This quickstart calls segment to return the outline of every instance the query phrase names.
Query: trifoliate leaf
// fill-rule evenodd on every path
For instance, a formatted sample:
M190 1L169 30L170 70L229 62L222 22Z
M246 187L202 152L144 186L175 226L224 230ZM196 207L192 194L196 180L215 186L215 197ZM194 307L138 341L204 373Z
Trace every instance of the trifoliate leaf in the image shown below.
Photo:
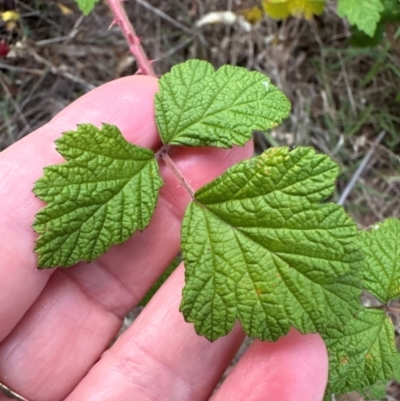
M321 204L320 201L331 194L338 171L337 166L326 156L316 155L311 148L299 148L289 152L287 148L271 148L260 156L237 164L223 175L196 192L195 201L191 203L185 214L182 232L182 248L186 271L186 284L184 288L181 309L187 321L194 322L197 332L213 340L228 333L238 318L248 335L265 340L276 340L294 326L302 332L315 332L329 322L333 324L343 324L359 307L358 296L360 292L358 271L362 258L355 247L356 227L340 206L330 203Z
M276 126L289 114L290 104L286 97L276 88L264 74L257 72L250 72L243 68L226 65L215 71L211 64L198 60L190 60L172 68L170 73L165 74L159 81L160 90L156 95L155 103L157 124L162 139L165 144L177 144L189 146L213 146L229 148L233 145L243 145L250 140L253 130L259 130L264 131Z
M263 7L266 13L271 17L275 19L285 19L290 16L303 17L309 20L315 15L320 15L323 13L325 6L325 0L262 0Z
M79 9L81 10L84 15L88 15L93 9L98 0L75 0L78 5Z
M364 309L343 327L330 329L323 333L330 356L330 375L328 392L343 393L349 390L361 390L379 380L386 380L392 377L394 361L396 356L394 341L394 326L386 315L385 310L389 301L400 296L400 221L396 219L388 219L382 223L375 225L367 232L363 232L360 236L359 244L365 257L364 276L364 288L373 295L382 303L381 309Z
M33 228L40 236L36 243L35 250L39 256L39 268L66 267L73 265L82 260L89 262L100 256L113 244L121 244L131 236L135 230L142 230L148 225L157 202L159 190L162 184L154 154L151 150L142 148L129 143L123 138L117 127L105 123L101 129L89 124L81 124L77 130L65 133L56 143L58 152L66 159L68 163L46 167L44 171L44 176L35 183L34 192L39 198L48 203L46 207L37 213Z
M343 17L347 17L351 25L356 25L358 29L365 32L368 36L374 36L377 25L381 18L380 14L384 9L381 0L338 0L338 14Z
M400 220L393 218L386 220L382 223L372 226L370 230L362 233L360 239L362 248L366 261L364 277L364 288L375 296L383 303L387 303L389 300L400 297Z

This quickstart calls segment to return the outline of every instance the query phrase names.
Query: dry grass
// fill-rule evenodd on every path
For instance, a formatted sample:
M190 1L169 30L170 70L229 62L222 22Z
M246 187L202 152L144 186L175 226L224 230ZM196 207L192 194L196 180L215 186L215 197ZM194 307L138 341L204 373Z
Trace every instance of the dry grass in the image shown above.
M230 26L212 25L197 29L194 24L205 13L216 10L238 9L255 3L250 0L211 1L199 0L172 1L160 0L130 0L126 4L129 15L148 55L154 60L157 73L163 74L175 64L191 58L207 59L217 67L224 64L238 65L265 73L285 92L292 102L292 113L282 126L270 133L255 135L257 152L274 145L310 145L332 157L342 169L333 199L337 201L381 130L387 131L385 137L377 147L344 205L362 228L390 216L400 217L400 104L400 52L392 37L375 48L353 48L348 45L349 29L345 21L337 17L331 4L324 16L310 22L294 19L278 23L267 18L256 24L251 32L245 32L237 25ZM100 3L89 17L82 18L72 0L59 0L73 11L70 15L63 15L56 1L13 1L23 18L13 35L2 32L0 36L13 43L12 57L0 60L0 150L42 125L72 101L93 88L118 77L135 73L137 67L117 26L107 30L112 18L106 6Z

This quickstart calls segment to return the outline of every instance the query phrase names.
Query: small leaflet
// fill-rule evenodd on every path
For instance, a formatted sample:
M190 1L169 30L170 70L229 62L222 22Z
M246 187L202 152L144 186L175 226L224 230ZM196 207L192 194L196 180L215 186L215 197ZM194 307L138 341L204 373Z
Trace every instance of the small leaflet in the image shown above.
M225 148L230 148L234 145L242 146L251 139L252 132L256 130L265 131L278 125L289 114L290 104L285 95L274 86L264 74L257 72L250 72L243 68L226 65L215 71L212 65L204 61L198 60L190 60L172 68L170 73L165 74L159 81L160 90L156 95L155 103L156 111L156 120L161 137L165 144L171 144L189 146L213 146Z
M356 26L361 31L365 32L369 36L373 37L378 24L381 18L381 13L385 10L381 0L367 0L360 2L360 0L338 0L338 14L342 17L347 17L350 23L351 24Z
M182 249L186 272L186 283L180 308L187 321L194 323L197 333L214 340L229 333L238 318L248 335L263 340L276 340L294 326L303 333L320 331L326 324L343 325L359 308L359 274L362 258L356 247L356 226L340 206L332 203L321 203L333 190L338 168L327 156L315 154L312 148L298 148L290 152L285 148L271 148L259 156L237 164L220 177L197 191L185 214L182 231Z
M93 10L95 5L98 1L99 0L75 0L78 5L79 8L85 16L89 15L92 10Z
M362 390L380 380L385 381L392 377L394 364L397 357L394 340L394 327L385 309L390 308L391 300L400 297L400 220L392 218L371 227L368 231L361 233L359 242L365 258L364 277L364 288L374 296L381 303L381 307L363 309L343 327L329 328L322 333L329 351L330 365L330 374L327 394L335 393L340 394L354 390Z
M100 129L90 124L82 124L74 131L67 132L56 141L57 150L68 162L44 168L44 176L36 182L33 190L36 195L48 205L37 213L33 228L40 235L35 245L39 268L68 267L80 261L92 261L108 250L114 244L120 244L127 240L136 230L142 230L148 225L156 205L160 188L162 184L154 154L151 150L139 147L129 143L124 139L117 127L105 123Z

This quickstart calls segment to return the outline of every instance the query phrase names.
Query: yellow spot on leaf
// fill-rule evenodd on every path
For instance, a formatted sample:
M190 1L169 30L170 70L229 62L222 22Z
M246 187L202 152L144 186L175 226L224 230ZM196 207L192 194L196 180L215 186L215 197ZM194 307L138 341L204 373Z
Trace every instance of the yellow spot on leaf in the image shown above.
M341 357L340 364L343 365L344 365L348 363L349 357L343 357L342 359Z

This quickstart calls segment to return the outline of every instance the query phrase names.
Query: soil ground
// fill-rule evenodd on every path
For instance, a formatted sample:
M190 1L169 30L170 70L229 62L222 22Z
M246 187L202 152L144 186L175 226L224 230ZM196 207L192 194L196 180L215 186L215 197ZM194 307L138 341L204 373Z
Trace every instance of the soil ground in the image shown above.
M334 4L330 2L324 15L308 21L293 18L278 23L265 16L247 32L238 22L230 26L215 24L196 29L195 22L211 11L232 10L239 14L242 9L259 4L251 0L210 1L204 0L130 0L125 3L128 14L158 74L166 73L173 65L191 58L206 59L218 67L224 64L238 65L265 73L292 101L292 114L280 127L266 134L255 133L256 152L278 145L299 146L309 145L328 155L339 164L341 171L332 200L337 202L371 148L374 150L359 178L344 201L344 206L362 229L389 216L400 217L400 42L394 33L398 27L388 26L384 41L377 47L357 48L349 45L350 30L347 22L336 15ZM112 17L106 5L100 2L88 17L83 17L72 0L48 1L41 0L23 1L1 0L0 12L13 7L22 17L11 32L0 26L0 38L9 43L11 49L7 57L0 59L0 151L46 122L71 102L99 85L119 77L135 73L137 66L117 26L108 30ZM383 130L385 135L378 145L373 143ZM360 395L349 394L347 400L361 400ZM393 392L386 397L392 401L396 399Z

